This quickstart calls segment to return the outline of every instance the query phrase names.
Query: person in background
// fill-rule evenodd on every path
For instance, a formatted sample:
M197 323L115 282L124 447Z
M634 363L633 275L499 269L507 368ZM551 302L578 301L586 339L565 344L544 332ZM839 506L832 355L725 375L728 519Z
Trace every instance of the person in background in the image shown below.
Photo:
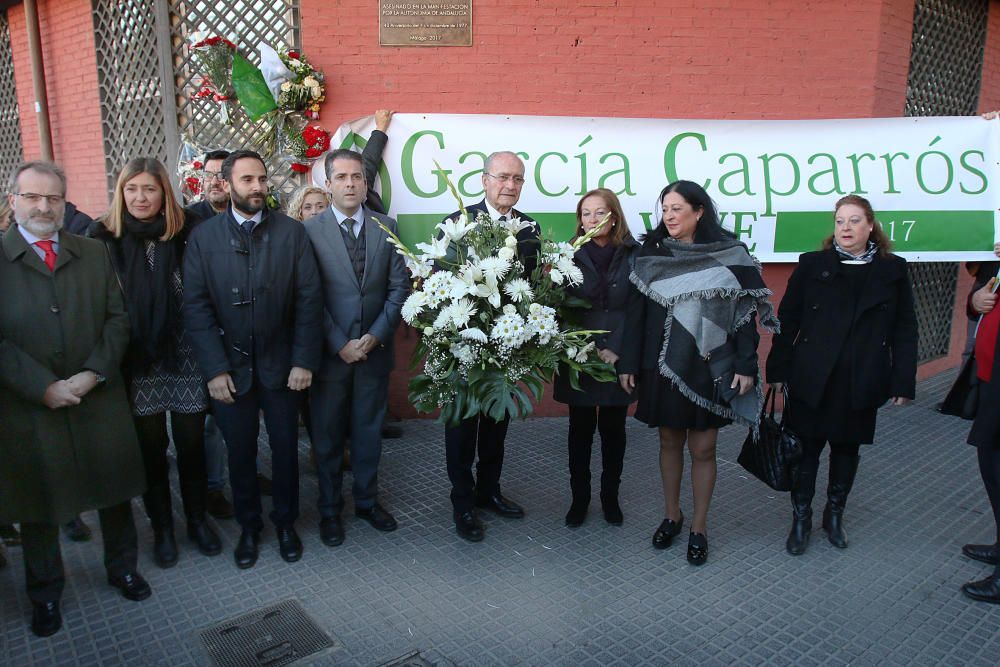
M763 326L773 329L776 324L758 263L732 233L722 228L715 204L699 184L682 180L669 184L659 195L660 224L641 239L642 245L630 280L645 297L640 362L627 359L640 350L627 351L625 368L639 368L637 419L659 430L659 458L666 517L654 533L652 543L656 549L667 549L683 527L680 495L685 445L691 456L691 482L694 504L687 550L687 562L698 567L708 559L707 518L717 476L716 448L719 429L735 421L755 428L763 398L755 385L758 374L756 318L759 314Z
M175 198L166 169L154 158L137 158L128 162L118 177L110 210L105 218L91 226L90 235L106 244L125 298L132 334L124 365L135 427L142 451L148 487L143 501L154 532L153 560L161 569L175 566L179 555L175 537L167 453L172 438L176 454L179 483L187 525L187 535L204 556L221 554L221 541L206 521L206 480L204 446L204 422L208 404L205 386L183 326L181 311L183 292L181 270L186 241L190 228Z
M71 202L67 201L64 216L64 230L68 232L81 236L85 236L93 222L93 218L80 210Z
M831 544L841 549L849 546L842 516L858 470L860 445L873 443L878 409L885 405L906 406L915 395L918 338L913 295L905 260L890 253L891 245L877 220L868 199L850 194L836 201L833 232L823 243L823 249L801 255L786 288L778 313L782 330L774 337L766 368L768 382L779 392L787 383L788 395L786 426L802 439L803 455L790 496L794 519L785 545L789 555L802 555L808 546L812 525L812 504L820 455L826 443L830 443L829 477L822 525Z
M579 325L584 329L605 331L594 338L600 358L618 369L619 382L601 383L582 373L579 379L580 390L572 389L565 366L559 369L554 388L554 399L569 406L568 453L572 502L565 519L566 526L579 527L585 520L591 496L591 451L595 430L600 430L602 469L600 495L605 520L612 525L622 525L623 517L618 494L626 444L625 424L629 405L634 401L635 369L626 369L620 362L628 343L627 316L630 310L641 317L641 296L628 282L639 246L631 235L618 198L612 191L602 188L586 193L576 207L577 225L574 240L603 223L600 232L574 254L574 261L584 275L582 284L568 289L570 294L588 301L592 307L581 312Z
M13 221L12 210L5 197L0 203L0 237L7 231Z
M292 194L286 212L289 217L300 221L304 221L316 215L323 213L330 205L330 195L323 189L317 186L307 185L299 188Z
M145 490L144 470L120 368L129 340L129 321L107 252L98 242L61 232L66 191L66 174L53 163L38 161L21 164L13 172L7 197L17 223L3 236L0 257L0 279L5 295L0 301L0 460L0 523L20 523L27 594L32 606L31 632L42 637L54 634L63 625L59 603L66 580L58 537L59 525L85 510L99 509L107 582L128 599L137 601L149 598L152 589L137 571L137 540L130 500Z

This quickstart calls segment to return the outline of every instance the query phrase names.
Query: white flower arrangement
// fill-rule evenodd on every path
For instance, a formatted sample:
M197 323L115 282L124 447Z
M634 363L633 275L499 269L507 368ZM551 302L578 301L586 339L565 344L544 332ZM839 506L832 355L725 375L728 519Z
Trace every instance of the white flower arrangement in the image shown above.
M410 381L410 399L420 411L441 410L439 419L448 425L481 413L496 419L527 416L560 365L568 371L572 386L577 386L580 371L604 382L616 380L614 368L599 359L591 336L599 332L578 329L560 317L564 310L585 305L567 292L566 287L580 284L584 277L572 260L574 253L598 231L600 226L571 243L559 243L543 238L536 242L537 264L529 275L525 270L526 257L519 256L517 235L536 223L514 217L502 222L481 213L470 219L459 198L460 214L437 225L437 237L410 249L384 226L391 244L402 255L414 281L414 289L402 307L402 319L424 334L415 352L415 364L423 363L423 372Z

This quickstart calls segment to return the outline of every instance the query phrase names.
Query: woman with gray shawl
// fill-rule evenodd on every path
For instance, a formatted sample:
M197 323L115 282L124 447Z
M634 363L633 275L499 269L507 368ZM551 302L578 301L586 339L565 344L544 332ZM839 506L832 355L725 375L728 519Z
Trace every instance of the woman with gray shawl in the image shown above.
M684 445L690 450L694 507L686 559L695 566L708 560L707 515L716 479L716 444L719 428L735 421L756 430L763 398L758 380L756 316L767 329L777 330L777 322L767 298L771 293L762 280L759 264L733 235L721 227L715 205L702 187L690 181L675 181L660 192L661 225L644 236L631 281L646 297L639 367L637 419L659 429L660 451L659 457L666 517L652 537L654 547L664 550L681 531L684 520L680 507L680 488L684 465Z

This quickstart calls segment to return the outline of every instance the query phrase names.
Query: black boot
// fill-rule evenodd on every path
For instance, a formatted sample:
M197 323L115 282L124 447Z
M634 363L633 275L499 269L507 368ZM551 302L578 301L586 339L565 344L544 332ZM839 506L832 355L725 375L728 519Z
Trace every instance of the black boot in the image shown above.
M848 544L847 536L843 524L843 515L847 499L853 485L857 471L860 457L854 454L847 454L831 449L828 491L828 501L823 513L823 527L831 544L838 548L846 548Z
M214 556L221 553L222 547L219 537L206 521L207 499L207 491L203 475L187 475L194 480L181 478L180 490L187 522L187 534L189 538L197 547L200 553L207 556Z
M792 555L801 555L806 551L810 537L812 525L812 512L811 505L814 495L818 464L818 459L806 458L802 460L798 468L794 487L790 494L793 511L793 522L786 543L786 551Z
M153 557L157 566L164 569L172 567L177 563L178 553L174 530L169 487L165 488L151 488L144 496L144 503L154 534Z
M583 524L586 518L590 501L589 493L585 495L574 493L571 506L565 517L565 525L572 528L576 528Z

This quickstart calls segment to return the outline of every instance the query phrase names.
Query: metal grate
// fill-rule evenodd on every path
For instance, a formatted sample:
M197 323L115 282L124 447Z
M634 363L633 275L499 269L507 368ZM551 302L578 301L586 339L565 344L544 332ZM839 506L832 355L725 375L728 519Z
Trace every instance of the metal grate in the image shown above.
M92 0L93 19L108 190L112 192L118 172L132 158L143 156L155 157L169 164L166 130L164 123L164 103L163 84L157 47L156 0Z
M23 160L23 149L18 105L14 77L13 55L6 10L0 10L0 189L6 189L9 175Z
M989 5L988 0L916 0L905 111L906 116L949 116L974 114L978 108Z
M989 4L988 0L916 0L905 110L907 116L971 115L976 113L980 93ZM916 263L908 265L914 289L919 338L918 358L921 363L948 354L958 267L956 263Z
M300 41L298 0L170 0L170 51L176 96L177 125L180 136L206 148L259 149L262 123L252 123L240 110L230 107L231 125L221 121L217 103L208 99L192 99L191 94L198 88L197 64L189 47L192 35L199 31L206 36L218 35L231 39L252 62L259 65L258 43L265 42L277 49L283 46L299 47ZM272 185L281 192L290 193L302 181L281 159L273 158L268 164Z
M297 600L285 600L226 621L200 632L201 640L213 663L219 667L256 667L263 664L269 667L280 667L334 647L334 641L315 624Z

